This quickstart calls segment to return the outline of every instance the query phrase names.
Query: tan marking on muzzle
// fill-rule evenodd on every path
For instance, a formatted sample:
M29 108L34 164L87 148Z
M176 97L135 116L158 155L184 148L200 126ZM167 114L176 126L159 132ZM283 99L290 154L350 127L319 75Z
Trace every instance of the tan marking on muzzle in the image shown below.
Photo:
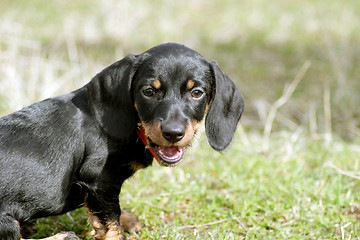
M144 128L145 132L145 136L149 139L154 143L159 146L168 146L169 143L166 140L162 135L161 126L160 122L156 121L157 122L146 123L148 122L142 122L142 127Z
M196 121L192 121L188 123L187 123L184 137L179 141L174 144L170 142L169 142L163 137L160 122L157 121L152 123L148 123L142 122L142 125L145 131L145 136L158 146L164 147L171 146L185 147L190 144L198 128L198 125Z

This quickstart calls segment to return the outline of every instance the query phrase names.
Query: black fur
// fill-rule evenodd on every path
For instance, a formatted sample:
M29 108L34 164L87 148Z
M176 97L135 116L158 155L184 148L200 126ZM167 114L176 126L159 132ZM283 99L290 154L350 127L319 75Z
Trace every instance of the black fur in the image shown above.
M230 143L241 115L244 108L244 103L243 98L238 88L230 78L222 71L217 63L214 60L211 64L212 73L215 77L215 96L211 104L206 120L206 133L210 144L215 150L220 151L224 150Z
M35 218L61 214L85 205L104 223L113 222L118 223L121 212L118 198L122 183L138 169L133 166L147 167L152 164L153 157L139 139L136 132L139 122L149 123L159 121L164 129L181 132L188 121L200 122L206 115L206 107L209 106L205 124L207 136L212 147L216 150L223 150L231 141L244 107L242 95L236 86L221 70L215 62L209 62L196 52L184 46L170 43L157 46L140 55L130 55L108 67L98 74L85 86L71 93L41 101L0 119L0 239L19 239L19 223ZM194 80L197 88L204 92L204 97L194 100L185 82L190 79ZM154 79L161 79L161 86L152 97L144 97L144 89L150 85ZM170 142L177 142L169 136ZM163 133L165 139L167 133Z

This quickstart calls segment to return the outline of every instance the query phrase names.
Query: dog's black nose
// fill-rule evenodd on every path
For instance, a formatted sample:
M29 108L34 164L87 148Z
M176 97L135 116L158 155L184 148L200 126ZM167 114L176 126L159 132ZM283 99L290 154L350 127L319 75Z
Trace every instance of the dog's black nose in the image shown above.
M185 133L185 126L181 125L183 124L172 123L174 124L169 123L171 124L164 124L162 127L162 134L164 138L168 141L172 143L175 143L179 141L184 137Z

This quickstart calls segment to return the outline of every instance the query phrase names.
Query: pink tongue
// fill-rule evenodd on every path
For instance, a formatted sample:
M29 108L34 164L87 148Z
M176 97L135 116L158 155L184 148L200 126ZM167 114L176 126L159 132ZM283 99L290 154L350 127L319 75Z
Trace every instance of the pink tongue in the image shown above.
M175 161L179 160L182 157L183 153L183 148L175 147L177 146L173 146L171 147L159 147L158 152L161 157L162 158L166 160Z

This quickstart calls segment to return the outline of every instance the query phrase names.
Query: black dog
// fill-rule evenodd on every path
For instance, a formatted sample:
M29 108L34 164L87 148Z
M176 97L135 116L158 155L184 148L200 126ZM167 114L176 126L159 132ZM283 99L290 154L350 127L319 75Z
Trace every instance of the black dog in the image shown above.
M205 128L209 143L215 150L222 151L231 141L244 107L243 98L237 87L222 71L216 62L209 62L196 52L182 45L171 43L157 46L139 55L129 55L108 67L98 74L85 86L71 93L39 102L0 119L0 239L20 240L20 224L30 219L61 214L85 205L89 210L91 224L95 231L95 239L127 239L122 232L138 230L139 225L129 212L121 212L119 204L119 194L122 183L139 169L151 165L154 156L163 166L175 166L182 159L185 149L190 143L197 131L200 124L205 117Z

